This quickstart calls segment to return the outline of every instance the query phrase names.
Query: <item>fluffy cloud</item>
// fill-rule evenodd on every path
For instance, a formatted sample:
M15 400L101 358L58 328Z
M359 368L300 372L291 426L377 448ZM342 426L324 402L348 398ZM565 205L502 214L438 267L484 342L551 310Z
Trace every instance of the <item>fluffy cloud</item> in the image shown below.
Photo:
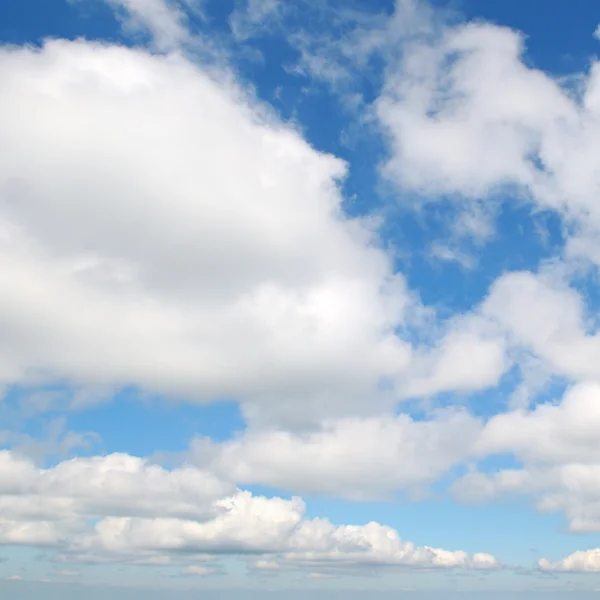
M446 411L424 421L414 421L406 415L362 419L354 418L327 422L317 431L297 434L284 431L249 431L236 440L215 444L205 439L193 441L190 459L225 478L230 478L240 484L264 484L300 493L332 495L362 500L376 498L389 497L400 489L412 489L434 481L451 467L469 456L481 430L481 422L463 411Z
M582 294L569 285L564 269L550 268L537 274L520 272L503 275L494 283L487 298L480 307L479 314L504 331L510 348L531 355L545 374L545 379L553 375L575 383L560 401L546 402L527 409L535 398L530 396L521 401L521 408L491 417L482 429L479 438L472 448L473 457L511 456L521 465L485 474L474 470L453 484L457 497L470 501L492 501L505 494L523 494L533 496L537 509L547 512L562 511L568 520L570 530L575 532L600 531L600 491L597 482L600 471L600 456L597 446L597 432L600 425L600 372L598 368L600 348L596 320L587 314Z
M506 340L502 331L492 320L480 315L470 315L452 320L446 324L446 330L444 335L433 348L425 352L415 352L409 373L400 392L404 397L426 397L444 391L470 392L495 387L510 365Z
M559 123L575 123L577 110L557 84L544 74L526 67L520 60L523 45L521 37L513 31L488 24L468 24L445 30L441 37L413 42L397 68L391 67L386 87L377 105L378 115L392 137L394 155L386 166L386 173L403 185L430 194L459 194L476 199L507 183L534 186L540 176L530 158L546 140L542 134L552 134Z
M597 443L597 432L600 425L600 385L593 383L582 383L569 390L559 404L542 404L529 411L519 410L492 417L482 430L480 438L474 447L474 455L485 456L511 454L524 466L517 468L503 469L493 473L471 472L454 484L454 491L460 498L470 501L491 501L505 494L532 494L539 510L547 512L562 511L569 521L569 530L579 532L600 530L600 455Z
M12 117L1 120L0 143L11 157L0 168L0 254L2 287L9 290L0 303L0 320L7 329L0 348L2 381L60 378L87 384L114 385L135 384L147 389L204 400L226 397L274 400L283 415L296 407L316 416L320 409L349 410L383 378L394 378L410 361L410 348L394 334L410 301L402 277L393 274L388 257L373 246L374 235L369 222L344 218L336 182L346 169L338 159L317 153L292 129L283 125L230 81L218 80L178 56L160 57L121 47L54 41L39 49L3 49L0 53L0 111Z
M304 505L299 499L288 501L277 498L252 497L248 492L241 492L218 505L227 509L222 515L208 522L169 519L107 518L96 525L93 531L76 539L72 548L75 559L78 554L110 553L116 556L126 556L151 551L162 553L182 553L210 552L215 554L262 555L261 568L274 563L291 568L323 567L346 568L361 566L398 566L418 568L448 568L497 569L500 565L493 556L483 553L468 554L460 551L450 551L429 547L416 547L412 543L402 541L395 530L373 522L363 526L335 526L324 519L303 520Z
M49 469L37 469L32 462L5 451L0 454L0 543L6 545L43 546L56 549L62 561L124 561L150 565L176 564L186 557L185 574L208 575L215 571L210 564L197 566L214 554L260 556L257 568L271 568L275 563L297 568L333 565L340 568L359 565L423 567L498 568L498 562L488 554L468 554L427 547L417 547L401 540L396 530L374 523L362 526L335 526L323 519L305 519L303 502L298 498L286 499L255 496L245 491L233 490L210 474L190 466L169 471L132 456L120 455L65 461Z
M545 361L553 373L576 379L600 379L600 337L594 331L595 325L592 319L586 316L582 296L565 281L544 273L537 275L525 272L503 275L494 284L482 308L483 313L498 322L511 338L513 344L524 347Z
M105 515L134 514L150 518L159 516L204 518L212 514L214 500L232 492L234 488L230 484L222 482L212 474L195 468L187 467L169 471L138 458L122 454L115 454L104 457L78 458L65 461L48 470L38 469L29 459L21 458L8 451L0 451L0 503L3 513L17 518L50 521L68 520L74 515L82 515L93 518Z
M600 191L597 175L600 152L600 62L593 61L588 73L560 81L530 66L523 61L524 36L513 30L487 23L445 24L420 9L421 21L429 22L430 27L413 27L412 36L402 39L402 53L390 54L382 93L375 104L376 113L390 144L390 157L383 170L387 177L426 200L435 201L458 198L458 206L470 212L474 206L487 208L494 198L508 189L517 202L532 201L539 209L557 211L570 227L566 251L568 258L586 258L600 264L600 213L596 199ZM414 12L414 2L398 2L397 16L410 8Z
M9 157L0 166L0 283L6 291L0 300L0 322L5 333L0 344L0 382L31 384L59 380L83 386L114 388L127 385L202 402L228 397L242 401L251 420L291 425L344 414L372 414L388 408L417 381L413 393L434 393L448 389L472 389L493 384L504 370L503 348L469 333L451 332L440 349L416 352L398 334L418 304L394 270L390 256L378 248L374 222L344 216L338 183L347 168L340 160L313 150L294 129L282 123L224 72L200 68L178 55L159 56L133 49L83 42L50 41L42 48L0 49L0 111L7 116L0 125L0 145ZM475 370L460 368L456 361L471 347L482 363ZM386 386L395 393L383 394L377 391Z
M595 573L600 572L600 549L592 549L585 551L578 551L556 562L552 562L545 558L541 559L538 564L540 570L552 572L574 572Z
M596 436L600 423L600 384L585 383L571 388L559 404L548 403L538 405L530 411L517 411L492 417L487 424L478 445L478 450L482 455L501 454L509 451L522 460L528 463L548 464L593 463L600 462L600 450L596 444Z

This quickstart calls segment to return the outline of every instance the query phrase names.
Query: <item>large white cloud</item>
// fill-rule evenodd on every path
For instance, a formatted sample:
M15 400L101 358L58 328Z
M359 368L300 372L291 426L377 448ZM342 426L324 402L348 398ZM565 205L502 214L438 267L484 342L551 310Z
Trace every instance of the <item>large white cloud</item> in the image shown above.
M49 41L41 48L2 48L0 52L0 145L6 158L0 166L0 284L5 291L0 300L0 322L4 332L0 346L0 383L64 380L77 385L115 387L132 384L151 391L202 401L229 398L243 400L247 416L256 421L293 424L329 415L368 414L385 409L406 392L429 394L449 389L472 389L495 384L506 366L502 343L452 331L441 350L412 359L413 350L397 333L418 305L393 267L391 257L378 248L374 222L346 217L337 184L347 168L339 159L319 153L232 80L227 71L198 67L177 53L161 56L134 49L83 42ZM481 363L476 370L460 368L456 361L469 345L476 349ZM393 393L380 394L381 383Z
M423 567L498 568L498 561L488 554L469 554L427 547L417 547L401 540L395 530L373 522L363 526L335 526L325 519L306 519L302 499L265 498L235 489L206 472L190 466L169 471L128 454L67 460L49 469L39 469L30 461L4 450L0 455L0 545L44 546L56 550L61 561L122 561L149 565L190 564L216 560L214 555L258 556L265 565L275 563L292 568L312 568L330 565L345 567L364 565ZM205 574L212 568L209 563L201 572Z
M362 73L372 53L381 53L386 63L383 89L373 107L389 142L390 156L382 171L403 189L431 201L444 202L457 197L462 211L450 228L460 237L467 235L479 240L489 237L494 197L532 202L538 208L555 210L563 219L567 241L564 256L570 260L584 257L600 264L600 213L596 199L600 191L597 173L600 163L600 63L592 61L589 71L561 80L532 67L524 56L525 36L515 30L486 23L457 23L455 18L445 21L442 11L433 12L427 3L398 0L393 16L337 13L350 32L347 40L325 41L305 30L300 37L319 47L314 60L334 63L330 70L351 69L346 75ZM591 335L579 294L569 287L568 278L558 283L528 273L503 275L492 287L490 299L484 303L483 312L507 330L512 342L544 360L547 371L575 379L597 378L597 335ZM438 363L423 376L417 372L433 355L415 359L408 393L427 395L440 389L469 389L469 382L478 389L497 382L507 360L498 338L479 337L461 349L460 340L445 352L443 345L437 350ZM438 256L461 257L450 245L433 245ZM471 367L461 357L467 354L483 362ZM451 381L460 378L459 387Z
M0 319L6 332L1 350L3 381L42 377L62 377L89 384L136 384L146 388L208 400L221 397L276 398L282 413L299 397L307 398L306 413L341 402L350 408L360 395L374 390L380 378L396 376L409 362L411 349L394 334L409 300L402 278L392 274L387 255L373 247L369 223L345 219L336 182L346 169L339 160L313 151L295 131L283 125L230 81L219 81L176 55L164 58L125 48L54 40L41 49L3 49L0 54L0 110L3 114L0 143L7 157L0 168L0 268L3 290Z

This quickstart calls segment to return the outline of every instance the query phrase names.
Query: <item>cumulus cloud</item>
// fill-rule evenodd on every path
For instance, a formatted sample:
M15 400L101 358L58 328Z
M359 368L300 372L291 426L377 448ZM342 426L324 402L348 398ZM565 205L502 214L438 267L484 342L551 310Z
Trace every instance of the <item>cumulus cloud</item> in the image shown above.
M455 494L463 500L480 502L493 500L507 494L525 494L533 496L538 509L545 512L563 512L569 521L569 529L575 532L600 531L600 456L597 444L597 432L600 425L600 386L596 383L581 383L569 390L560 403L545 403L528 410L518 410L492 417L485 426L473 450L475 457L512 454L523 466L487 473L474 471L453 483Z
M494 325L493 320L474 314L466 317L459 317L447 323L444 335L433 348L423 352L415 352L410 371L401 392L404 397L428 397L444 391L470 392L495 387L510 365L506 340L502 330Z
M212 501L232 492L234 488L229 484L221 481L212 474L196 468L184 467L171 471L167 471L142 459L123 454L114 454L104 457L76 458L62 462L50 469L38 469L29 459L23 458L9 451L0 451L0 490L2 494L1 504L4 512L23 519L34 518L50 522L64 520L69 522L72 515L83 515L93 517L109 514L132 513L150 518L158 516L184 516L200 518L212 514Z
M527 64L523 57L525 47L523 34L511 29L487 23L460 23L438 20L434 28L413 28L414 36L402 42L402 51L389 58L382 92L374 105L377 117L390 143L390 156L383 169L384 174L401 188L426 201L455 198L457 207L469 211L472 207L493 204L494 198L506 191L518 202L530 202L538 209L556 211L569 226L566 254L570 259L583 258L599 263L600 215L596 199L600 190L597 176L600 133L600 63L593 60L589 72L566 80L559 80Z
M453 236L481 243L493 234L494 199L507 190L517 203L530 202L538 209L555 211L564 219L566 238L565 257L569 262L584 259L600 264L600 219L596 199L600 190L597 178L600 131L598 104L599 63L593 61L588 73L562 81L530 66L524 59L525 37L517 31L488 23L463 23L431 10L426 3L398 0L392 17L340 11L335 17L344 23L344 38L325 45L317 32L301 32L304 48L317 47L319 52L308 52L309 58L328 62L324 72L360 73L374 52L384 57L386 64L383 88L373 107L388 140L390 153L382 173L411 196L434 202L456 199L459 210L452 223L472 223ZM497 321L515 344L545 361L548 372L574 379L597 378L597 336L589 330L580 296L566 281L558 282L528 273L514 273L499 277L483 307L484 315ZM469 390L469 377L461 377L461 371L468 371L477 390L497 383L506 363L501 341L478 337L466 352L484 363L471 369L461 357L465 354L458 341L454 349L436 348L438 362L424 374L419 373L433 354L415 361L410 387L416 395L425 395L438 389ZM453 246L434 244L433 253L442 258L468 260L457 242ZM348 68L346 47L357 57ZM447 382L456 377L460 379L459 387ZM307 70L319 77L319 67Z
M385 89L377 104L378 116L390 134L395 152L386 166L386 173L403 185L431 195L456 193L475 198L488 195L495 188L507 184L533 185L537 179L536 170L528 157L539 148L541 134L562 120L576 119L576 110L557 84L540 72L528 68L520 62L523 41L514 31L487 24L469 24L448 29L443 36L432 41L417 41L407 49L407 53L397 68L391 67Z
M235 440L216 444L206 439L194 440L190 450L190 459L225 478L229 478L240 484L263 484L307 494L320 494L357 499L389 498L399 490L408 490L433 482L450 468L469 456L480 432L481 422L464 411L452 410L435 415L430 420L414 421L406 415L377 417L367 419L351 418L327 422L317 431L297 434L281 430L249 431Z
M327 47L316 32L304 32L297 38L320 49L307 55L328 64L324 71L348 73L346 42L352 56L363 57L352 62L351 73L360 73L373 52L383 55L386 65L383 88L373 108L389 142L390 156L382 172L411 196L434 202L457 198L459 210L452 223L472 223L453 235L481 243L493 235L494 199L508 189L517 202L531 202L539 209L556 211L569 227L565 252L567 260L588 259L600 264L600 222L596 199L600 191L597 180L599 124L597 96L599 69L596 63L576 81L556 79L526 63L524 36L517 31L487 23L462 23L431 10L425 3L398 1L393 16L339 12L335 18L344 23L344 41L337 40ZM522 273L505 275L493 286L490 299L483 309L507 328L513 340L548 362L548 369L559 375L581 379L597 376L595 336L586 336L580 299L567 280L558 286L531 274ZM417 395L437 391L437 383L459 376L462 389L469 389L469 377L460 377L461 370L468 370L477 389L498 383L504 361L501 342L478 338L468 354L485 362L470 370L462 359L455 365L449 350L445 358L438 348L439 364L410 381ZM468 260L457 242L452 246L433 245L434 254L443 258ZM428 362L421 359L415 362L416 371ZM565 308L567 319L554 319ZM319 77L319 67L307 70ZM457 343L456 356L464 355ZM449 389L461 390L450 383Z
M498 322L510 337L513 344L526 348L544 361L553 373L577 380L600 379L599 361L600 355L600 341L594 321L586 312L582 296L562 278L542 273L515 272L504 275L494 283L482 307L483 313Z
M376 523L360 526L335 526L325 519L307 519L304 515L304 504L300 498L285 499L254 496L248 491L233 490L210 474L193 467L184 467L169 471L130 455L115 455L65 461L49 469L39 469L31 462L4 450L0 455L0 544L7 545L43 546L57 551L61 561L120 561L158 566L181 562L184 555L188 563L181 574L208 575L216 571L211 564L197 564L223 554L258 557L256 568L272 569L284 564L289 568L305 568L326 564L341 568L355 565L466 568L499 568L499 563L490 554L456 552L428 547L417 547L401 540L396 530Z
M595 446L596 432L600 424L600 386L595 383L584 383L570 389L559 404L550 403L540 404L529 411L517 411L495 416L488 421L477 448L483 455L500 454L510 451L524 461L545 464L566 464L574 462L600 462L600 450Z
M3 85L0 110L15 117L3 120L0 139L12 158L1 167L1 250L3 286L12 290L0 309L2 321L10 324L0 377L6 381L53 376L92 384L136 384L144 388L209 400L220 397L277 398L283 411L297 395L317 397L324 390L351 406L356 393L371 390L381 377L392 376L408 364L411 349L392 332L401 321L408 297L402 277L393 274L387 256L372 245L373 233L368 223L344 218L336 183L346 168L337 158L317 153L292 129L283 125L232 83L215 80L183 59L157 57L125 48L55 41L40 49L3 49L0 58ZM35 126L23 127L26 112L35 105ZM317 402L307 402L308 410L317 411Z
M600 495L597 482L600 471L600 457L597 446L597 432L600 425L597 408L600 404L600 372L598 368L599 346L596 320L586 309L582 294L569 284L568 269L541 269L538 274L519 272L505 274L496 281L479 310L483 317L497 324L505 333L509 348L533 357L536 372L542 372L542 383L552 376L558 376L571 385L562 399L555 398L529 408L533 397L521 398L512 411L493 416L487 421L472 449L474 458L508 455L514 457L518 466L485 473L474 470L455 482L453 487L457 497L467 501L488 502L507 494L523 494L532 496L538 510L546 512L562 512L568 520L570 532L600 531Z
M395 397L378 393L383 381L399 397L412 368L413 348L397 334L417 303L387 254L378 248L375 224L368 219L350 219L344 214L338 183L347 170L342 161L312 149L295 129L281 122L225 72L204 71L179 55L157 56L139 50L84 42L50 41L42 49L3 48L0 52L0 110L6 117L0 126L0 144L10 157L0 165L0 279L5 293L0 301L0 320L6 332L0 345L0 382L36 384L58 380L85 387L114 389L125 385L202 402L228 397L242 401L249 419L291 424L336 415L373 413L392 406ZM489 385L502 374L502 350L484 341L454 334L438 355L450 365L414 363L421 380L432 369L436 383L427 393ZM457 356L473 343L482 362L478 370L457 368Z
M539 570L553 572L571 572L594 573L600 572L600 549L592 549L585 551L578 551L560 560L553 562L545 558L540 559L538 563Z

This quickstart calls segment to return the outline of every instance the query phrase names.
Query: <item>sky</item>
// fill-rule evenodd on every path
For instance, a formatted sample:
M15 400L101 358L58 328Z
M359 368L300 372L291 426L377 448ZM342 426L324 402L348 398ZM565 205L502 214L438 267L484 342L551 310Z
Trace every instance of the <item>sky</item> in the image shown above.
M0 3L0 593L6 600L47 598L105 600L187 598L392 599L593 598L600 589L600 207L600 7L593 1L353 0L22 0Z

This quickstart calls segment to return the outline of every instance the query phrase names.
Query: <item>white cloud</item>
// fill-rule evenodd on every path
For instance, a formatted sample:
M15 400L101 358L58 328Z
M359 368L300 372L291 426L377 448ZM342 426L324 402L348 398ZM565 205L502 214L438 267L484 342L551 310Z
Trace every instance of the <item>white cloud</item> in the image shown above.
M279 120L226 72L206 71L178 55L156 56L137 50L84 42L52 41L40 49L1 49L0 59L0 143L7 158L0 165L0 326L0 383L42 383L59 379L87 389L133 386L203 403L229 397L240 401L251 428L241 438L221 444L197 443L192 456L208 470L186 467L170 471L125 455L70 461L44 471L10 453L0 454L0 539L5 543L55 547L67 557L91 560L117 559L162 564L174 552L260 554L256 568L314 564L494 567L491 557L414 547L380 524L352 527L305 519L302 501L254 497L228 484L262 483L307 492L358 498L379 497L427 484L467 458L512 452L525 466L491 475L471 472L456 487L465 497L490 499L508 491L534 493L542 510L564 510L574 530L600 529L600 496L595 483L600 466L593 438L597 390L592 383L574 390L560 404L495 416L485 426L465 412L447 412L423 422L390 415L398 399L450 391L467 392L495 386L510 365L508 346L528 351L556 373L578 380L599 380L597 335L586 321L582 300L567 284L542 274L514 273L500 277L475 315L449 321L432 346L413 347L396 332L407 326L416 302L387 254L377 247L376 223L345 216L339 186L347 167L337 158L317 152L292 128ZM491 236L488 208L480 202L505 185L521 186L539 203L571 218L590 217L569 244L568 255L594 258L600 222L596 196L599 67L592 69L580 104L547 76L522 64L522 39L510 30L479 24L445 29L438 38L416 12L411 27L428 35L407 40L403 61L390 64L376 113L389 134L393 152L384 172L401 186L426 195L457 194L468 201L455 232L483 240ZM148 28L160 50L177 49L188 37L184 15L175 5L115 0L136 24ZM370 37L360 31L363 58L387 40L375 26ZM248 4L248 18L255 23L276 11L274 3ZM85 519L99 519L91 529Z
M452 552L430 547L417 547L409 542L402 542L395 530L372 522L364 526L334 526L325 521L312 520L301 526L292 544L292 551L285 554L285 558L290 561L309 561L315 563L322 561L332 566L340 565L351 566L355 564L401 566L421 568L427 567L489 569L496 569L500 566L497 560L489 554L477 553L470 556L466 553L458 551ZM313 539L319 539L318 544L314 543Z
M273 569L276 563L291 568L314 568L322 563L343 568L367 564L416 567L498 568L498 562L488 554L469 554L427 547L417 547L401 540L396 531L376 523L360 526L335 526L325 519L306 519L302 499L265 498L238 490L223 496L226 487L215 486L213 476L192 467L167 471L133 456L119 455L65 461L50 469L37 469L31 462L4 451L0 456L0 545L45 546L57 550L62 561L119 561L150 565L168 565L172 556L180 563L185 556L190 563L183 565L182 574L208 575L215 571L213 565L197 564L211 558L206 554L258 556L257 568Z
M474 314L450 320L446 325L446 332L442 339L438 341L433 350L415 353L409 374L401 393L405 397L431 396L442 391L468 392L493 387L497 384L510 365L505 339L500 330L490 320Z
M418 41L408 46L405 57L397 68L390 66L387 85L377 104L378 115L392 137L394 155L386 166L386 173L404 186L429 194L460 194L475 198L488 195L496 187L508 184L534 185L536 178L536 170L529 162L529 156L538 149L541 133L561 119L568 120L576 117L576 111L557 84L541 73L527 68L520 62L522 43L520 37L511 30L485 24L470 24L447 30L443 37L430 43Z
M221 443L198 440L190 451L196 465L169 470L128 455L72 459L46 470L12 452L0 452L0 544L54 548L58 560L179 566L181 575L214 574L215 554L244 556L258 570L306 569L312 578L330 576L318 569L354 569L363 566L498 568L493 556L411 545L383 524L339 525L305 516L303 500L258 497L233 486L260 483L305 493L371 499L420 488L467 459L512 453L524 466L488 474L472 471L455 485L456 494L471 500L492 500L507 492L533 494L540 510L564 511L573 531L600 531L600 456L595 437L600 425L600 343L578 292L552 274L511 273L500 277L479 309L436 328L434 344L410 345L399 333L422 308L377 242L376 223L344 215L339 185L348 167L336 157L318 152L224 71L205 70L176 53L163 56L100 43L52 41L40 48L0 49L0 203L0 384L66 381L86 391L130 385L190 401L240 400L251 427L237 439ZM439 194L459 195L466 206L454 226L452 243L467 236L481 244L492 235L490 200L502 186L517 186L542 207L554 209L578 226L565 251L568 258L586 257L600 264L600 213L597 209L600 65L592 67L581 98L521 61L522 37L507 29L481 23L440 30L408 0L391 23L383 28L379 16L355 17L356 31L324 56L314 52L313 39L295 38L305 71L334 80L347 72L331 56L357 64L401 37L406 48L401 61L389 50L385 89L374 108L391 141L392 154L383 171L401 187L432 198ZM422 421L391 415L398 399L485 389L496 385L509 366L515 349L543 363L537 370L587 382L572 389L560 403L517 409L483 422L460 410L439 412ZM108 0L125 12L127 27L146 28L160 51L176 50L190 41L185 14L176 4L153 0ZM239 39L279 14L279 2L249 0L245 16L231 17ZM542 559L541 570L596 570L597 552L588 550L554 563ZM89 441L61 429L50 441L57 452L66 452ZM441 256L467 261L456 246L433 246ZM10 438L32 457L44 453L27 439ZM44 411L55 399L37 396L30 405Z
M0 165L0 283L6 291L0 300L0 321L6 333L0 343L0 382L36 384L59 379L86 388L112 389L132 384L143 390L205 402L221 398L241 399L246 415L256 422L292 425L347 414L373 414L392 407L395 393L378 393L382 380L393 387L410 385L413 349L397 335L416 303L399 274L394 274L391 258L378 248L374 222L345 217L338 185L347 167L337 158L314 151L293 128L282 123L250 94L233 83L230 74L204 71L180 56L154 56L138 50L83 42L51 41L41 49L0 49L0 143L10 157ZM490 385L502 372L502 350L483 340L455 336L442 349L439 360L451 362L451 371L433 361L414 363L421 380L432 369L436 385L426 393ZM457 368L453 342L463 350L472 343L483 363L476 371Z
M203 518L211 515L214 510L212 502L233 490L230 484L222 482L210 473L191 467L184 467L169 472L138 458L122 454L115 454L104 457L76 458L62 462L50 469L38 469L29 459L21 458L9 451L0 451L0 504L4 515L19 519L37 519L51 524L60 521L70 524L75 516L97 517L107 515L134 514L151 518L155 516L190 517Z
M558 212L572 228L567 245L567 256L600 262L600 213L596 199L600 190L597 174L600 154L600 63L593 61L588 74L577 75L577 86L572 79L563 82L528 65L523 59L524 37L516 31L487 23L447 24L427 18L437 27L413 28L413 37L404 39L401 53L389 56L383 90L375 105L378 118L389 139L391 154L384 168L385 175L400 186L425 200L456 198L458 207L471 211L474 202L492 204L495 196L508 189L517 202L531 201L538 207Z
M600 385L587 383L578 385L569 391L559 404L548 403L538 405L530 411L518 411L497 415L491 418L486 425L478 446L478 451L483 455L511 452L520 459L528 463L533 462L540 464L558 464L600 462L600 448L596 447L596 433L600 424Z
M585 551L578 551L556 562L552 562L545 558L540 559L538 565L541 571L567 572L600 573L600 549L593 549Z
M489 296L482 305L482 312L488 317L498 322L511 338L513 344L524 347L545 361L552 373L578 380L591 379L600 380L600 337L594 332L594 322L586 316L581 295L564 281L547 274L536 275L525 272L515 272L500 277L492 286Z
M512 454L523 467L505 468L493 473L471 472L453 484L455 495L467 501L488 502L507 494L523 494L533 496L539 510L545 512L563 512L569 522L569 529L574 532L600 531L600 454L597 442L597 432L600 425L600 385L596 383L582 383L570 389L559 404L548 403L539 405L531 410L518 410L492 417L482 430L478 441L473 447L474 457Z
M335 526L323 519L303 520L304 505L299 499L288 501L277 498L252 497L248 492L242 492L220 504L228 510L207 523L172 519L106 518L95 526L93 533L81 537L73 548L75 552L107 552L119 555L143 552L151 549L161 552L192 552L205 551L243 555L248 553L279 557L277 562L286 564L290 568L304 568L321 564L339 568L355 567L360 565L486 569L499 568L498 560L487 554L475 554L471 556L464 552L450 551L428 547L415 547L412 543L402 541L395 530L375 523L362 526Z
M314 152L295 131L283 125L231 83L218 82L183 59L155 57L134 50L83 43L50 42L41 50L3 50L0 59L3 86L0 110L9 116L0 128L0 143L12 153L0 169L2 285L13 292L3 296L0 319L8 324L1 376L6 381L22 380L26 373L103 385L139 384L143 388L208 400L218 397L276 398L282 411L298 404L292 395L312 397L306 411L315 410L321 390L350 406L382 378L400 372L410 358L410 348L393 334L409 300L401 277L392 275L388 257L370 244L373 236L367 223L348 220L342 215L336 182L345 169L338 159ZM35 126L23 127L28 106L37 106ZM26 148L40 148L33 156Z
M227 479L233 480L240 484L264 484L300 493L319 494L357 499L386 498L400 489L411 489L434 481L449 469L469 456L480 432L481 422L462 411L450 411L441 413L426 421L414 421L406 415L381 417L365 419L351 418L326 423L317 431L294 434L286 431L249 431L236 440L215 444L205 439L196 440L191 445L190 459Z

